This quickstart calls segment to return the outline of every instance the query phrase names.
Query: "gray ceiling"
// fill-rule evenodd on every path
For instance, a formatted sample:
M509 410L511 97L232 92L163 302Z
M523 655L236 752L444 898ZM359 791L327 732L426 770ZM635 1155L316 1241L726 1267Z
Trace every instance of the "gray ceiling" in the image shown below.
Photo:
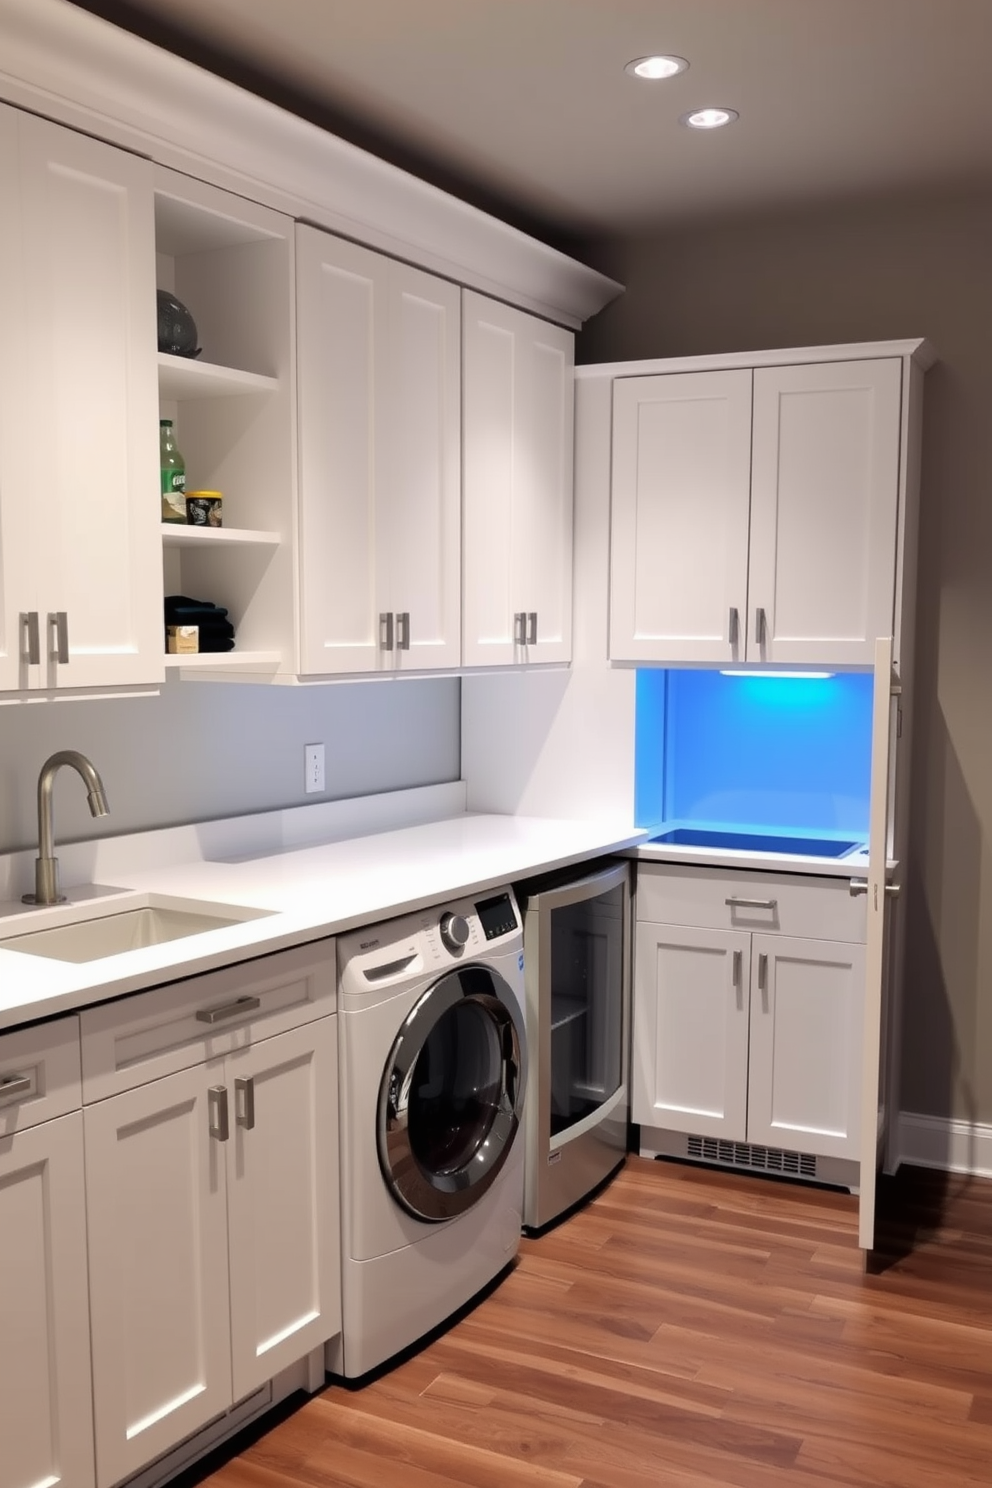
M78 0L88 9L117 20L285 103L298 95L304 112L325 118L338 132L504 215L566 235L610 235L687 219L871 194L992 185L992 0ZM688 58L689 72L667 83L639 83L622 72L625 61L658 50ZM723 131L697 135L676 122L683 111L710 103L739 109L740 122Z

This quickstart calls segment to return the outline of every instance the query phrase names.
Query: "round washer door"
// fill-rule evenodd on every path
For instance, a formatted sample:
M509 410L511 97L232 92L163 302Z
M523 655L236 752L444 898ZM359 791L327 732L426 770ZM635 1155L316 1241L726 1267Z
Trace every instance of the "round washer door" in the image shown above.
M414 1217L431 1222L442 1222L467 1210L488 1190L503 1166L518 1131L526 1083L524 1025L515 994L501 975L485 965L466 964L448 973L424 993L407 1016L392 1047L380 1085L377 1120L378 1154L383 1175L397 1201Z

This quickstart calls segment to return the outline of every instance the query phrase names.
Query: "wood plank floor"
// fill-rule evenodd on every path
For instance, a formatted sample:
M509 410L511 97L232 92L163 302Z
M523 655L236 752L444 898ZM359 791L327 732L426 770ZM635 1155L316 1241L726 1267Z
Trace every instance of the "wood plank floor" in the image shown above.
M587 1207L541 1238L523 1241L518 1266L474 1310L415 1356L359 1391L332 1385L199 1479L211 1488L695 1488L989 1488L992 1483L992 1182L906 1170L882 1189L881 1263L867 1275L856 1242L856 1205L848 1195L731 1173L630 1158L623 1172Z

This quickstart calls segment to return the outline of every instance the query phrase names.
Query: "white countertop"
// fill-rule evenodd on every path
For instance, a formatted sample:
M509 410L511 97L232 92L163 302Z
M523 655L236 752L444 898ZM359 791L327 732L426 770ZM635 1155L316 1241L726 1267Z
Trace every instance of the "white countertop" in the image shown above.
M80 964L60 961L0 947L0 1029L49 1016L418 909L630 847L646 835L628 824L462 814L438 821L251 857L215 855L156 868L145 866L133 872L114 872L111 882L121 894L44 909L29 909L18 903L0 903L0 939L64 923L139 906L160 895L189 901L194 910L206 903L266 911L264 916L189 937Z

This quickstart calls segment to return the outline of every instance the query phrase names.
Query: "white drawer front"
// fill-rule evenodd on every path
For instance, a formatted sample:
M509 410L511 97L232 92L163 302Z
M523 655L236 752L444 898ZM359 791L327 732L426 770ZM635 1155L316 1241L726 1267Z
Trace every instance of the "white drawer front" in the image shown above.
M637 921L727 930L746 931L863 943L866 935L866 896L852 896L848 879L740 871L722 868L640 863L637 869L635 905Z
M78 1109L81 1103L79 1018L73 1015L0 1035L0 1138Z
M83 1098L87 1104L241 1048L334 1011L336 1005L335 942L330 938L240 963L86 1010L81 1014Z

